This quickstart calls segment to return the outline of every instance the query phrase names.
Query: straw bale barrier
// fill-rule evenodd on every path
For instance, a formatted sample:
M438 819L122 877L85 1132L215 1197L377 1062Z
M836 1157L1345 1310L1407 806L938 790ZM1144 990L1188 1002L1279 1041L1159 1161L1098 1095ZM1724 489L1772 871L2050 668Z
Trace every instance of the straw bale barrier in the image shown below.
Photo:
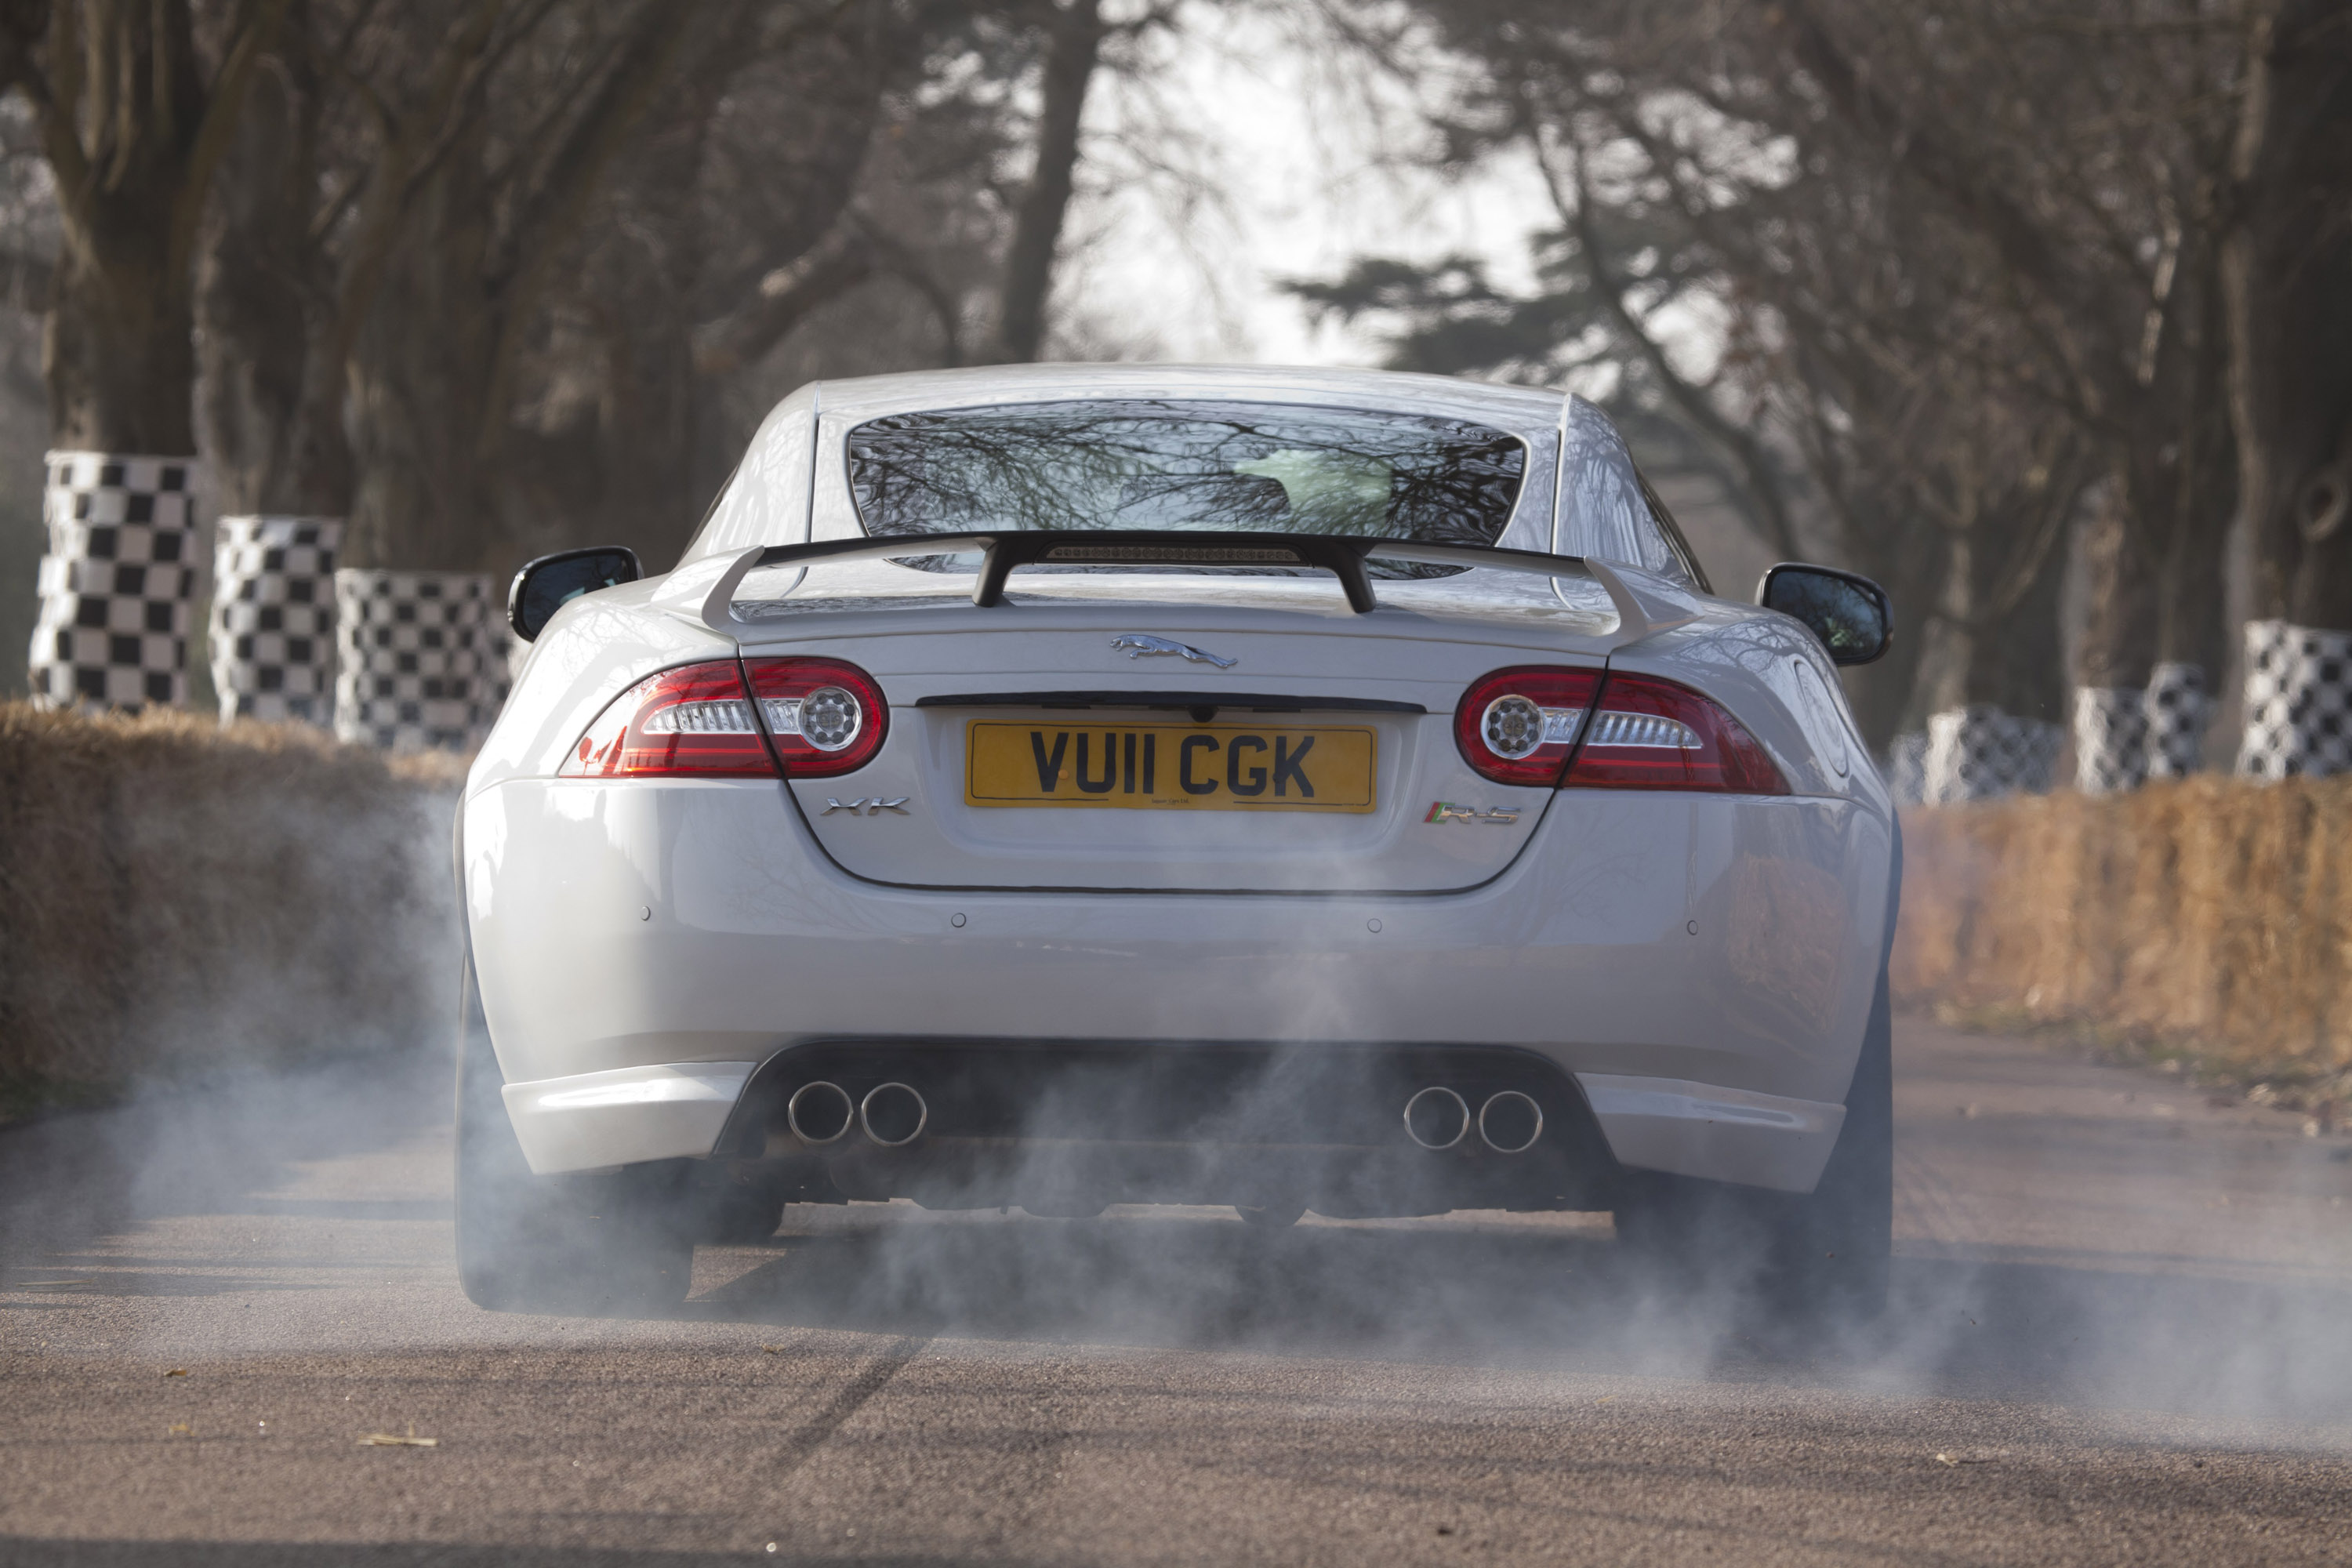
M2352 1063L2352 776L2259 784L2205 775L2104 797L2068 793L1906 812L1906 881L1891 981L1898 1003L1956 1014L2128 1032L2234 1065L2242 1076L2346 1079Z
M447 838L461 764L442 756L389 759L298 723L230 725L167 710L93 718L0 703L0 1116L102 1096L136 1079L279 1065L331 1052L397 1050L442 1038L454 992L456 946Z

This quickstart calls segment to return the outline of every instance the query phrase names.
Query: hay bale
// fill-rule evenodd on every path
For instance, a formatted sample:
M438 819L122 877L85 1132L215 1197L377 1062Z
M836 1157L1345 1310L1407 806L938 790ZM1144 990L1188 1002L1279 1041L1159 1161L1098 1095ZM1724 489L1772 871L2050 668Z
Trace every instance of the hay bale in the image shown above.
M299 724L215 723L167 710L94 718L0 703L0 1086L109 1086L132 1078L273 1064L327 1052L407 1048L446 1032L457 948L447 862L448 824L460 773L446 759L390 761Z
M1905 1005L1999 1011L2045 1023L2090 1022L2194 1042L2250 1062L2333 1071L2352 1063L2352 776L2263 784L2204 775L2102 798L2069 793L1906 812L1904 913L1892 967L1895 996Z

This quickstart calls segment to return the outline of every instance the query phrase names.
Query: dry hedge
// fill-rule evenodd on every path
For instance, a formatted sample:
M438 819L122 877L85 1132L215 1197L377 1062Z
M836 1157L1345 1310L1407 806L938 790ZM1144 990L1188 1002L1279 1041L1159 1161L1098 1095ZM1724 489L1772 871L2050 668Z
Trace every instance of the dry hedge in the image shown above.
M334 742L309 726L242 723L224 730L207 720L168 711L97 718L39 711L0 703L0 1103L52 1100L142 1076L277 1063L324 1051L394 1049L440 1037L453 994L456 945L448 856L450 814L460 775L447 758L392 759Z
M2326 1073L2352 1064L2352 776L2263 784L2207 776L2101 798L2068 794L1906 812L1904 905L1891 977L1898 1002L2004 1011L2052 1023L2087 1021L2180 1041L2250 1063Z

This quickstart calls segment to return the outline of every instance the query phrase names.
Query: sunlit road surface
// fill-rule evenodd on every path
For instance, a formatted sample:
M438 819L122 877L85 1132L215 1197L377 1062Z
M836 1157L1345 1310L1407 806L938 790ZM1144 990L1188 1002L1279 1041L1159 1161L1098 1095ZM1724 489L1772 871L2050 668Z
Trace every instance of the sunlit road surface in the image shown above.
M1084 1562L2339 1563L2352 1556L2352 1142L2147 1075L1912 1022L1898 1028L1898 1304L1884 1329L1811 1343L1628 1274L1603 1219L1484 1215L1250 1232L1224 1210L1118 1210L1092 1223L929 1214L901 1205L795 1211L773 1244L701 1252L693 1300L666 1321L573 1321L485 1315L461 1298L452 1274L443 1077L312 1077L278 1090L58 1120L0 1140L0 1563L565 1563L824 1560Z

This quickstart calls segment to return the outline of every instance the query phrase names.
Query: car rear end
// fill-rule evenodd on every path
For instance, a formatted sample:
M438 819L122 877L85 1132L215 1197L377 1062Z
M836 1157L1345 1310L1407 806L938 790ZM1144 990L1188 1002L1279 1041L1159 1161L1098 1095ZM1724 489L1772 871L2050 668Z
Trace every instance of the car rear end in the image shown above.
M974 609L966 562L821 571L696 617L674 582L599 594L550 628L469 790L461 830L471 945L507 1110L530 1168L542 1175L688 1160L774 1194L1089 1213L1110 1202L1202 1202L1338 1215L1611 1206L1629 1170L1678 1173L1786 1192L1811 1189L1835 1145L1884 952L1892 816L1804 632L1637 567L1615 575L1649 610L1639 627L1595 584L1465 575L1391 577L1367 615L1307 576L1063 574L1014 581L1013 603ZM1518 479L1487 542L1540 513L1549 547L1560 433L1520 413ZM809 440L837 456L877 413L853 404ZM853 463L831 527L863 528ZM1296 474L1298 442L1238 466ZM827 461L811 459L823 534Z

